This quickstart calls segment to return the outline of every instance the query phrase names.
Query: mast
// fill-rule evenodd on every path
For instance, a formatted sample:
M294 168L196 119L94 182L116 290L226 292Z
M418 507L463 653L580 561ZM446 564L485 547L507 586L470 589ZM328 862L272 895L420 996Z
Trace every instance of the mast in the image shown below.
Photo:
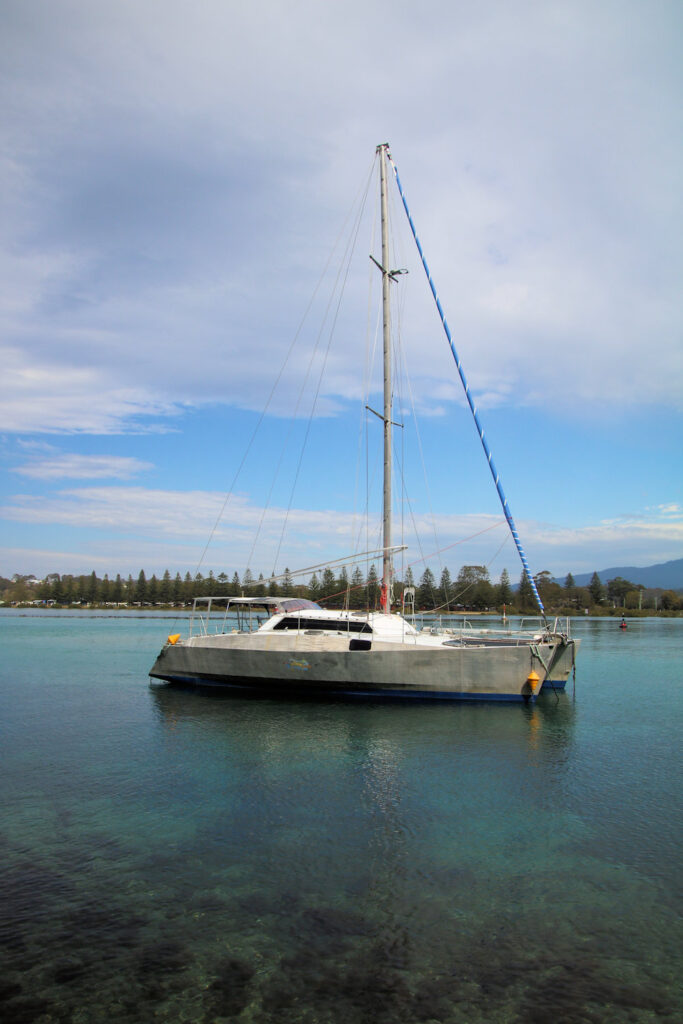
M383 410L384 436L383 519L383 561L382 584L382 611L389 615L391 610L392 559L391 546L392 484L391 474L392 444L391 326L389 289L390 285L387 201L387 186L386 163L388 144L382 144L377 147L379 155L380 175L382 265L383 352L384 401Z

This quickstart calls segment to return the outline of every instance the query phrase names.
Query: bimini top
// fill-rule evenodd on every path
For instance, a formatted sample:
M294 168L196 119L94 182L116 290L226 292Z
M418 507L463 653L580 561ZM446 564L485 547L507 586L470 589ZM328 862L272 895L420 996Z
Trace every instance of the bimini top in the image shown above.
M201 603L210 604L214 602L220 602L228 604L268 609L273 615L279 613L289 613L304 610L323 610L320 605L307 599L292 597L263 596L259 597L237 597L220 595L222 596L202 596L194 599L195 607Z

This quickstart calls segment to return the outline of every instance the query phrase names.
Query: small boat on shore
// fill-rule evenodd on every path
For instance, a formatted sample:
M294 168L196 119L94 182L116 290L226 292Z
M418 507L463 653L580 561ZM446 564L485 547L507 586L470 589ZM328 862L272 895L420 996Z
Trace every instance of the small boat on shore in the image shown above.
M461 633L419 630L404 616L392 610L393 556L397 549L392 546L392 363L389 288L399 272L390 270L387 207L387 169L391 166L414 235L413 223L387 144L378 146L382 243L381 260L372 259L382 274L384 398L383 420L384 446L382 575L380 611L335 611L295 597L267 598L196 598L188 637L170 636L149 673L160 680L290 695L308 694L350 697L447 699L469 701L534 701L547 681L561 689L573 667L578 642L556 626L549 626L525 557L438 299L437 305L511 532L544 618L541 629L524 635L491 636L475 631ZM435 300L437 295L416 235L417 245ZM224 613L217 619L215 612L221 605Z

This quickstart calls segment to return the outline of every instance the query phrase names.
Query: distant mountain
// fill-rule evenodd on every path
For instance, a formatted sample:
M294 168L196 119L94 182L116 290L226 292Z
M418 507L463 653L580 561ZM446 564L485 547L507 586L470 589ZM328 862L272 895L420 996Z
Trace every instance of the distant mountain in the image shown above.
M603 585L618 576L636 584L641 584L648 588L659 588L669 590L683 590L683 558L645 567L625 566L609 568L597 571ZM575 585L580 586L588 586L592 577L592 572L574 575ZM566 577L555 579L558 583L563 584Z

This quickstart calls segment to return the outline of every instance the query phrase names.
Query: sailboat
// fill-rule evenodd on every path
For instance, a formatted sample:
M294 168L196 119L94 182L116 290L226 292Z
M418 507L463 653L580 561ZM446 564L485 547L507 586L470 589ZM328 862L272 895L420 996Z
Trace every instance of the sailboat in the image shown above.
M374 260L382 274L384 402L382 415L384 440L382 571L380 610L371 611L332 610L294 596L268 597L196 598L188 636L169 635L150 672L150 677L173 683L208 685L288 696L304 694L320 696L534 702L545 683L563 687L574 665L578 642L556 626L548 624L493 462L415 230L388 143L377 146L380 173L381 261ZM390 284L397 271L390 271L387 205L387 170L392 170L466 393L510 529L543 616L542 628L532 634L491 639L483 634L420 629L392 608L393 555L397 549L392 543L392 412ZM224 607L222 624L212 632L212 612L220 601Z

